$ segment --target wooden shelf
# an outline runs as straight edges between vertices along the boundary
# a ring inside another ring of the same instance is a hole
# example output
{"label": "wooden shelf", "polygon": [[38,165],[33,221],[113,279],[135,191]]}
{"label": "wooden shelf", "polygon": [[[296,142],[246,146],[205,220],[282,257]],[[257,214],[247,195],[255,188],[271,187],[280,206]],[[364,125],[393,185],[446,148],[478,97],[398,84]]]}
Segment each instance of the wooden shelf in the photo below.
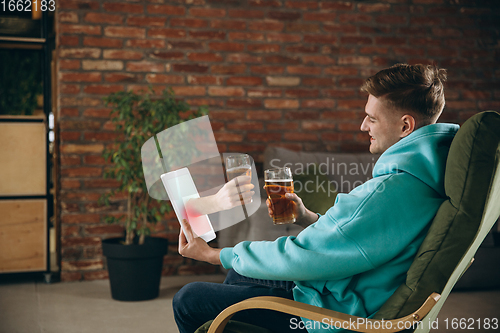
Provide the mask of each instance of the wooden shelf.
{"label": "wooden shelf", "polygon": [[0,42],[7,42],[26,43],[37,43],[42,44],[46,42],[46,39],[44,38],[39,38],[19,37],[12,37],[0,36]]}
{"label": "wooden shelf", "polygon": [[20,200],[0,200],[0,210],[3,216],[0,220],[0,273],[17,272],[42,271],[46,269],[47,263],[47,199],[22,199]]}
{"label": "wooden shelf", "polygon": [[47,190],[46,133],[46,124],[43,122],[0,122],[0,156],[2,156],[2,162],[0,165],[0,196],[24,196],[47,195]]}

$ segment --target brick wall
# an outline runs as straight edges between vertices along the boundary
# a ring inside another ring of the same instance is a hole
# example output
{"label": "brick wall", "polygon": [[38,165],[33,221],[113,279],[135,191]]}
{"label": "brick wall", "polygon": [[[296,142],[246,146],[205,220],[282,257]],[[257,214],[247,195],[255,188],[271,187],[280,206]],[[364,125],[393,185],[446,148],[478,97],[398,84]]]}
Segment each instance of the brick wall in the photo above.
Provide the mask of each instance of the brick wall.
{"label": "brick wall", "polygon": [[[138,90],[151,85],[158,91],[170,87],[192,106],[208,105],[212,124],[221,151],[247,152],[260,162],[265,145],[278,145],[296,150],[367,151],[368,137],[358,131],[366,99],[358,90],[364,78],[397,62],[433,63],[448,69],[449,81],[446,86],[447,105],[443,121],[462,122],[476,112],[488,109],[500,110],[499,28],[500,10],[494,1],[440,0],[343,1],[229,0],[133,0],[127,1],[57,0],[57,67],[60,138],[60,204],[62,260],[62,281],[106,278],[100,245],[101,238],[121,235],[121,226],[103,224],[103,214],[118,214],[124,211],[123,197],[117,197],[111,207],[101,208],[96,201],[103,192],[116,186],[116,181],[101,178],[106,162],[100,157],[104,146],[112,144],[117,137],[110,125],[109,110],[103,106],[102,96],[124,89]],[[158,226],[156,233],[172,240],[171,250],[165,261],[164,274],[190,274],[215,272],[214,267],[185,260],[176,253],[178,226],[176,220],[167,220]]]}

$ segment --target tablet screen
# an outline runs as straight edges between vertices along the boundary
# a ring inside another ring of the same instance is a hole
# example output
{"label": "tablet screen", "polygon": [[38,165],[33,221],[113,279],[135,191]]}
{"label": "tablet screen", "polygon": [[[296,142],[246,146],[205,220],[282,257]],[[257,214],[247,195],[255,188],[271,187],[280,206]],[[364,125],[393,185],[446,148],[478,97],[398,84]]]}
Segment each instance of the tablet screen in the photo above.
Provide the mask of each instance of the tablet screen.
{"label": "tablet screen", "polygon": [[174,207],[174,209],[179,220],[186,219],[188,220],[194,232],[199,236],[203,235],[212,230],[209,220],[207,215],[194,215],[186,211],[186,203],[191,199],[199,198],[199,195],[190,174],[183,174],[173,178],[161,178],[166,183],[167,191],[170,199]]}

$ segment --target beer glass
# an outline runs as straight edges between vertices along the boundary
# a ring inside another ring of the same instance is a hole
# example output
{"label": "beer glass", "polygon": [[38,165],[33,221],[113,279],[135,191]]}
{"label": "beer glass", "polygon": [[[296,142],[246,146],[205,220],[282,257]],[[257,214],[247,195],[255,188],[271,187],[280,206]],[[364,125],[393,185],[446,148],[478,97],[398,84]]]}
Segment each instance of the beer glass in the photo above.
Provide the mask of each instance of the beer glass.
{"label": "beer glass", "polygon": [[234,154],[226,157],[226,172],[228,180],[229,181],[239,176],[245,175],[246,176],[251,176],[251,164],[249,155],[245,154]]}
{"label": "beer glass", "polygon": [[273,224],[284,224],[293,223],[296,221],[295,214],[295,203],[291,200],[285,198],[285,193],[294,193],[292,174],[290,168],[286,167],[282,168],[272,169],[265,170],[264,174],[265,178],[265,188],[274,214],[273,219]]}
{"label": "beer glass", "polygon": [[[226,157],[226,173],[228,182],[235,178],[239,176],[247,176],[251,177],[251,164],[249,155],[245,154],[234,154]],[[246,203],[240,191],[238,180],[235,180],[237,186],[241,204]],[[246,217],[247,215],[246,210],[243,204],[243,209]],[[252,202],[251,197],[247,203]]]}

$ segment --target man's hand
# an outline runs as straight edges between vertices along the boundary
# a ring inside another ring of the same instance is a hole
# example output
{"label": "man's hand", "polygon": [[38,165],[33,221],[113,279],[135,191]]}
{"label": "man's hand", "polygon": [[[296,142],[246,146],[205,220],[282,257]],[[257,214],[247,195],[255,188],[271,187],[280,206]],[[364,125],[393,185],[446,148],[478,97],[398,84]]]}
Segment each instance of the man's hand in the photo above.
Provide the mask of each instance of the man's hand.
{"label": "man's hand", "polygon": [[251,176],[240,176],[233,179],[220,188],[216,194],[200,198],[192,198],[187,201],[186,208],[188,216],[196,216],[210,214],[226,210],[252,202],[252,197],[255,193],[254,191],[250,191],[255,187],[251,182]]}
{"label": "man's hand", "polygon": [[[285,193],[285,197],[295,203],[294,208],[294,212],[296,219],[295,224],[299,225],[305,228],[318,220],[318,215],[305,207],[301,198],[297,194],[293,193]],[[268,215],[272,218],[274,214],[271,203],[269,198],[265,201],[268,208]]]}
{"label": "man's hand", "polygon": [[179,240],[178,251],[182,256],[201,261],[205,261],[212,264],[217,265],[221,264],[219,256],[221,250],[210,247],[203,239],[199,237],[193,232],[191,227],[187,220],[183,219],[182,222],[182,227],[179,236]]}
{"label": "man's hand", "polygon": [[251,182],[251,176],[239,176],[226,183],[215,195],[214,202],[217,207],[219,211],[227,210],[241,205],[245,203],[252,203],[252,197],[255,193],[254,191],[250,191],[255,187]]}

